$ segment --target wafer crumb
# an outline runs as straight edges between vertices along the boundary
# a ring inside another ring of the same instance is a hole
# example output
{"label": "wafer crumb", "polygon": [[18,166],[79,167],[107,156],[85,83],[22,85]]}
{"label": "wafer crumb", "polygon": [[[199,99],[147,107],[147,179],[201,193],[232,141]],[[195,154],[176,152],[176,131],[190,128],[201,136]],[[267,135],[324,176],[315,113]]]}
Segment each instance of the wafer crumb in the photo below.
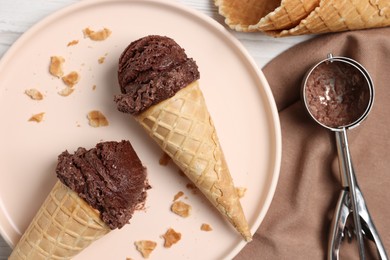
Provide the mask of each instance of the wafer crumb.
{"label": "wafer crumb", "polygon": [[64,72],[63,71],[63,65],[65,61],[65,60],[63,57],[59,56],[51,56],[51,60],[50,64],[49,69],[50,74],[54,76],[59,78],[63,76]]}
{"label": "wafer crumb", "polygon": [[41,92],[34,88],[30,89],[25,90],[25,94],[31,98],[31,99],[36,100],[42,100],[43,98],[43,96]]}
{"label": "wafer crumb", "polygon": [[244,197],[247,190],[247,188],[241,187],[236,187],[236,191],[239,198],[240,198]]}
{"label": "wafer crumb", "polygon": [[105,60],[105,57],[100,57],[98,60],[99,65],[100,64],[103,64]]}
{"label": "wafer crumb", "polygon": [[98,41],[102,41],[106,39],[110,36],[112,32],[107,28],[101,29],[103,30],[96,31],[89,29],[91,28],[86,28],[83,30],[84,36],[85,37],[87,37],[91,39],[91,40]]}
{"label": "wafer crumb", "polygon": [[191,190],[193,194],[198,194],[199,191],[197,187],[192,183],[187,183],[186,187]]}
{"label": "wafer crumb", "polygon": [[66,86],[66,87],[58,92],[58,94],[65,97],[66,96],[68,96],[73,93],[74,89],[72,87]]}
{"label": "wafer crumb", "polygon": [[67,86],[72,87],[79,82],[80,77],[78,73],[75,71],[73,71],[71,72],[65,76],[62,77],[63,82],[67,85]]}
{"label": "wafer crumb", "polygon": [[154,249],[156,248],[157,244],[156,242],[149,240],[139,240],[134,243],[136,247],[137,250],[141,253],[144,258],[148,258]]}
{"label": "wafer crumb", "polygon": [[211,226],[209,224],[203,223],[200,228],[202,231],[212,231],[213,230]]}
{"label": "wafer crumb", "polygon": [[167,153],[163,153],[159,160],[159,164],[165,166],[167,166],[171,159],[169,155]]}
{"label": "wafer crumb", "polygon": [[176,214],[182,217],[188,217],[190,214],[192,207],[188,204],[181,201],[175,201],[171,206],[171,211]]}
{"label": "wafer crumb", "polygon": [[97,110],[91,110],[87,115],[87,117],[89,121],[89,125],[93,127],[109,126],[109,123],[107,119],[102,112],[101,112]]}
{"label": "wafer crumb", "polygon": [[43,120],[45,112],[40,112],[42,113],[38,113],[31,116],[28,121],[36,122],[39,123]]}
{"label": "wafer crumb", "polygon": [[175,231],[174,229],[170,228],[169,228],[166,233],[162,236],[164,239],[165,240],[164,245],[165,248],[169,248],[174,244],[178,242],[181,238],[181,233]]}
{"label": "wafer crumb", "polygon": [[78,40],[74,40],[70,41],[67,45],[68,47],[71,46],[77,45],[79,42]]}
{"label": "wafer crumb", "polygon": [[180,191],[174,196],[173,202],[174,201],[175,201],[184,195],[184,192]]}

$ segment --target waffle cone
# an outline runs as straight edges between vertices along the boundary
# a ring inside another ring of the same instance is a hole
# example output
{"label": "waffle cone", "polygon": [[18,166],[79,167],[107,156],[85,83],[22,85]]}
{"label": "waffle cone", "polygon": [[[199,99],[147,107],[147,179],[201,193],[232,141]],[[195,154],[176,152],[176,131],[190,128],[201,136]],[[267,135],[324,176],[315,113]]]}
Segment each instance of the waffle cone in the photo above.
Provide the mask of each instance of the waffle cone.
{"label": "waffle cone", "polygon": [[73,191],[59,181],[58,180],[50,193],[11,254],[8,260],[13,260],[26,259],[31,260],[56,259],[60,260],[71,259],[94,241],[107,234],[110,230],[108,226],[102,221],[98,212],[91,207]]}
{"label": "waffle cone", "polygon": [[225,17],[225,23],[233,29],[246,32],[251,31],[261,31],[273,36],[278,37],[294,35],[315,34],[381,27],[390,26],[390,0],[286,0],[258,1],[252,0],[248,1],[232,0],[215,0],[215,3],[218,7],[220,14]]}
{"label": "waffle cone", "polygon": [[276,30],[289,29],[294,27],[299,24],[301,20],[307,17],[319,4],[320,0],[282,0],[280,6],[273,11],[262,17],[258,23],[253,25],[250,25],[248,29],[250,31],[272,31]]}
{"label": "waffle cone", "polygon": [[136,119],[165,152],[209,200],[229,221],[242,235],[246,241],[250,241],[252,237],[227,165],[217,137],[216,131],[206,106],[204,98],[197,81],[196,81],[177,92],[174,96],[151,107],[136,117]]}
{"label": "waffle cone", "polygon": [[331,32],[336,32],[350,30],[364,29],[389,26],[390,24],[390,1],[386,0],[321,0],[319,7],[315,8],[313,12],[305,19],[301,21],[299,25],[289,30],[284,30],[275,34],[277,36],[299,35],[308,34],[315,34]]}
{"label": "waffle cone", "polygon": [[225,18],[225,23],[231,28],[237,31],[241,31],[245,32],[249,31],[250,26],[258,23],[261,18],[265,16],[279,6],[280,0],[259,1],[257,0],[248,0],[244,1],[240,0],[215,0],[214,2],[218,9],[219,13]]}

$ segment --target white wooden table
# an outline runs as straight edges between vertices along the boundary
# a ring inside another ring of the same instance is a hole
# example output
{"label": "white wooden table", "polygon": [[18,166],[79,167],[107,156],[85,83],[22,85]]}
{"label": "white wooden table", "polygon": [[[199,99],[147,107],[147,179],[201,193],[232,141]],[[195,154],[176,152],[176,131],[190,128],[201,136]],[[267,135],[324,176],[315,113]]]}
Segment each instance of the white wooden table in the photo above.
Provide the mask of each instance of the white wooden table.
{"label": "white wooden table", "polygon": [[[78,2],[79,0],[0,0],[0,58],[17,39],[22,34],[34,24],[49,14],[65,6]],[[309,38],[309,36],[295,37],[277,39],[266,36],[260,33],[239,33],[231,31],[232,34],[240,40],[254,59],[257,65],[261,68],[269,61],[283,51],[300,42]],[[214,5],[212,0],[175,0],[210,16],[219,22],[223,24],[223,18],[218,13],[217,9]],[[0,260],[7,259],[11,251],[11,249],[3,239],[0,233]],[[176,1],[174,0],[165,0],[168,1]],[[0,178],[5,178],[2,175]]]}

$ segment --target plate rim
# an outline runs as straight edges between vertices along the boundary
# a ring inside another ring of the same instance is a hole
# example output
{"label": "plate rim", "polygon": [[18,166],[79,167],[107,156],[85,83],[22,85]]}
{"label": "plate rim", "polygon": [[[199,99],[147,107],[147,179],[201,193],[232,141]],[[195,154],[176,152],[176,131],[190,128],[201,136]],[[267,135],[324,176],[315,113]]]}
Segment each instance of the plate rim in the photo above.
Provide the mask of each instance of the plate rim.
{"label": "plate rim", "polygon": [[[36,22],[30,27],[17,39],[13,43],[3,55],[0,60],[0,72],[19,48],[21,46],[36,33],[37,33],[52,21],[72,12],[72,10],[77,10],[103,4],[113,4],[121,2],[128,4],[140,3],[145,4],[158,5],[171,8],[188,14],[205,22],[213,29],[217,31],[238,49],[250,66],[256,76],[263,86],[258,86],[258,89],[262,88],[262,90],[265,95],[270,115],[269,118],[270,126],[272,126],[272,145],[274,152],[271,156],[273,164],[270,168],[273,172],[269,187],[260,214],[256,219],[251,228],[252,235],[254,234],[260,226],[264,219],[268,211],[275,193],[280,173],[282,150],[282,141],[280,121],[276,103],[272,93],[271,89],[265,76],[252,57],[240,41],[235,37],[221,24],[211,17],[195,9],[176,1],[150,0],[84,0],[79,2],[73,3],[52,12]],[[237,255],[246,245],[246,241],[240,241],[228,254],[224,259],[230,259]],[[0,221],[0,234],[8,245],[13,249],[14,245]],[[9,216],[3,209],[2,201],[0,197],[0,219],[3,218],[8,222]],[[10,222],[9,226],[14,226]]]}

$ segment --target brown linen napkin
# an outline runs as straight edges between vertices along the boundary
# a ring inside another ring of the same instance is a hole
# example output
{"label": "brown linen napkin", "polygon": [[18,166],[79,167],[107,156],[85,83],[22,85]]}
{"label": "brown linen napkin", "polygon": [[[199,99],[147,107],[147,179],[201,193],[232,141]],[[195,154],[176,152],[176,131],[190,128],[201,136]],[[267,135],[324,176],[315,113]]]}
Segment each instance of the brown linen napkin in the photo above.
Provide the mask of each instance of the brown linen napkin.
{"label": "brown linen napkin", "polygon": [[[306,72],[314,65],[325,58],[330,51],[335,56],[345,56],[357,60],[368,70],[375,84],[375,99],[373,108],[367,119],[358,127],[348,131],[348,136],[352,159],[358,182],[366,201],[369,210],[388,254],[390,254],[390,87],[390,28],[382,28],[324,35],[299,44],[281,54],[264,67],[263,71],[269,82],[275,98],[280,116],[282,131],[282,162],[280,176],[275,195],[270,208],[263,222],[254,236],[254,240],[245,247],[235,259],[326,259],[330,226],[341,187],[334,133],[318,125],[308,116],[300,99],[301,82]],[[359,259],[356,238],[354,237],[350,245],[345,238],[340,251],[340,259]],[[379,259],[370,242],[368,259]]]}

